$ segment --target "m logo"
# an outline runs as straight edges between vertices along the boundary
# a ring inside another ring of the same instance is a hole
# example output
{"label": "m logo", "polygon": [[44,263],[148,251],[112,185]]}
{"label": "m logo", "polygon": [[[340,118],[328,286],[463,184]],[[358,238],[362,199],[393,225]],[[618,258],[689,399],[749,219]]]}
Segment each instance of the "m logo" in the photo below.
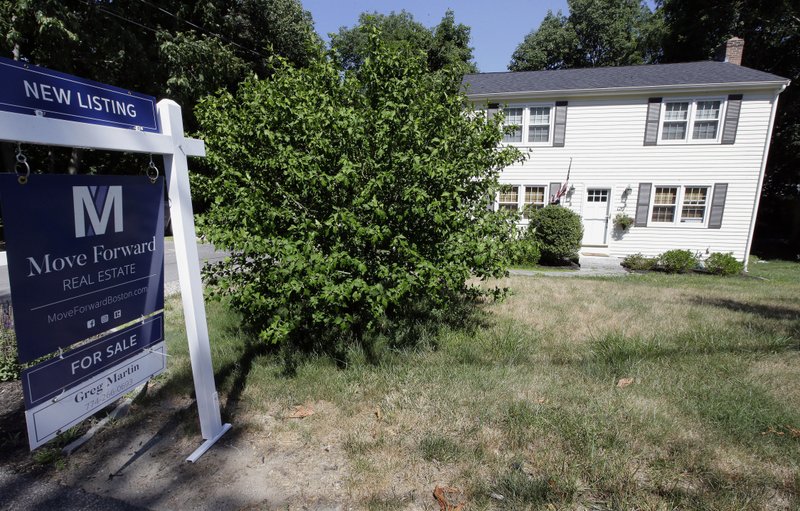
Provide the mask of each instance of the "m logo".
{"label": "m logo", "polygon": [[[112,212],[114,217],[114,232],[123,232],[122,199],[122,186],[73,186],[73,203],[75,226],[75,234],[76,238],[105,234]],[[88,231],[86,223],[87,217],[89,221]]]}

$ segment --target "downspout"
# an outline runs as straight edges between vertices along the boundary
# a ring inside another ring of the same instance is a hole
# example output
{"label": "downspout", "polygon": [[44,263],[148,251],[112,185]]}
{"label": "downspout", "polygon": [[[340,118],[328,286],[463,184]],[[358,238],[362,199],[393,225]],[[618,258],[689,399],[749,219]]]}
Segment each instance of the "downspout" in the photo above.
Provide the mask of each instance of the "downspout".
{"label": "downspout", "polygon": [[772,101],[772,106],[768,130],[766,136],[762,161],[752,213],[749,231],[744,256],[744,271],[747,272],[750,253],[760,200],[769,150],[776,114],[779,95],[786,89],[789,83],[785,83],[776,93]]}

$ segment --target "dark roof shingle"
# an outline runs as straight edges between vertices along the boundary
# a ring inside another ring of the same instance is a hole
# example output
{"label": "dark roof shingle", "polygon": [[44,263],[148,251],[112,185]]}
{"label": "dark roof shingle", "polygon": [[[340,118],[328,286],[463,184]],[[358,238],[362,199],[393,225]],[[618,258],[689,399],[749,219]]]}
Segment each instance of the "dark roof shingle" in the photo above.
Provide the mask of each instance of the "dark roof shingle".
{"label": "dark roof shingle", "polygon": [[772,82],[789,81],[776,75],[729,63],[714,61],[685,63],[608,67],[538,71],[481,73],[465,75],[463,82],[468,95],[502,93],[558,91],[692,85],[735,83]]}

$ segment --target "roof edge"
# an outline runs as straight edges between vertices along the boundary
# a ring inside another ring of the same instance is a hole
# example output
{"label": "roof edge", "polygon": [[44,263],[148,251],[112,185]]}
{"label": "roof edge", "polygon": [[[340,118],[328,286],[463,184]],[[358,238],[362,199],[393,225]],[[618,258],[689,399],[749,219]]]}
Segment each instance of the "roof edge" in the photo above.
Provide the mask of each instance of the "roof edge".
{"label": "roof edge", "polygon": [[649,93],[653,91],[681,92],[729,89],[744,90],[775,90],[779,95],[792,81],[788,79],[784,80],[751,82],[730,82],[695,84],[665,85],[621,87],[576,89],[558,89],[538,91],[523,91],[480,93],[471,93],[464,91],[469,99],[478,99],[498,97],[512,98],[531,97],[561,97],[584,96],[611,96],[641,93]]}

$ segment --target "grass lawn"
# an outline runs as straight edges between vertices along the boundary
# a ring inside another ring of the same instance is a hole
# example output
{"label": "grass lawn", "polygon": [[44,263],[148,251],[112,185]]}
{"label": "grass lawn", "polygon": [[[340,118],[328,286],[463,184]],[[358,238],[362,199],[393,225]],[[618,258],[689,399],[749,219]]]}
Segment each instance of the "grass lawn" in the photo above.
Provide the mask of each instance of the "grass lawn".
{"label": "grass lawn", "polygon": [[510,267],[510,269],[515,270],[523,270],[543,272],[555,272],[553,271],[566,272],[577,271],[577,269],[570,266],[548,266],[536,264],[534,265],[515,265]]}
{"label": "grass lawn", "polygon": [[[513,291],[505,302],[485,306],[475,326],[421,338],[419,347],[408,351],[379,350],[377,359],[352,350],[344,368],[322,357],[300,363],[294,376],[285,376],[281,357],[248,345],[235,317],[218,304],[208,304],[217,381],[226,415],[252,435],[276,434],[289,429],[314,446],[331,441],[346,454],[348,492],[356,509],[439,509],[430,494],[436,484],[458,487],[470,509],[798,509],[800,497],[800,264],[772,262],[752,265],[750,278],[722,278],[704,275],[673,276],[656,274],[624,278],[513,277],[501,282]],[[172,356],[164,381],[167,392],[190,394],[191,380],[178,299],[170,299],[166,333]],[[300,421],[265,421],[258,418],[283,416],[296,405],[308,405],[317,413]]]}

